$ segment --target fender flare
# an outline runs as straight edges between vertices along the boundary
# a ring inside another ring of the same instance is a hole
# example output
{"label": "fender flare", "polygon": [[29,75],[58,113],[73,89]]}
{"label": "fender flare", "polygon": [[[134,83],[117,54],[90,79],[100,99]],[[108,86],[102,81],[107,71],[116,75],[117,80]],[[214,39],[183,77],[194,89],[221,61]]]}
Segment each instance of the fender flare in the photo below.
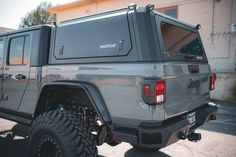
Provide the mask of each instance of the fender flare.
{"label": "fender flare", "polygon": [[34,115],[36,115],[36,110],[37,112],[38,105],[40,105],[40,100],[43,94],[44,89],[50,86],[60,85],[65,86],[70,86],[77,87],[83,89],[85,93],[86,93],[99,117],[100,117],[103,123],[107,124],[111,124],[111,117],[101,93],[97,87],[93,84],[88,82],[80,81],[62,80],[58,81],[55,81],[47,83],[44,84],[40,93],[39,99],[38,100],[36,109]]}

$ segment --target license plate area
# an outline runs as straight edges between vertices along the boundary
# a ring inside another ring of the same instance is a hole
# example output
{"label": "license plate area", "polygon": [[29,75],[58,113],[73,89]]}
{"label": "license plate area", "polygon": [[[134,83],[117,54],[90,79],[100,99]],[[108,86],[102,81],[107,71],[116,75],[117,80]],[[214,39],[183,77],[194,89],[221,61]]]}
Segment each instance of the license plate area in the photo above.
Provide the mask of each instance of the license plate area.
{"label": "license plate area", "polygon": [[188,120],[191,127],[195,125],[196,121],[196,113],[194,112],[191,113],[186,116],[187,121]]}

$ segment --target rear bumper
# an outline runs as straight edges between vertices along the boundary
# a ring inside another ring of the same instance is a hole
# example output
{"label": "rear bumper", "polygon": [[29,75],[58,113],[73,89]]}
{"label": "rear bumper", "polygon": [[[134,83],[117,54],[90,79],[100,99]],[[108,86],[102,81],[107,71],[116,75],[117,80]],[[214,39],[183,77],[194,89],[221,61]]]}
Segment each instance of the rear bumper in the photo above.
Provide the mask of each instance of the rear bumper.
{"label": "rear bumper", "polygon": [[[155,123],[142,124],[136,129],[130,132],[128,128],[118,128],[113,131],[113,134],[117,137],[122,141],[127,142],[133,144],[138,144],[138,145],[147,147],[152,148],[162,148],[175,142],[181,139],[183,132],[186,136],[193,132],[194,130],[208,121],[215,118],[218,110],[217,106],[212,104],[206,104],[201,107],[183,115],[176,117],[170,119],[163,122],[162,125],[158,125]],[[189,113],[193,113],[192,112],[196,113],[195,117],[196,121],[195,120],[195,125],[191,126],[189,122],[186,117]]]}

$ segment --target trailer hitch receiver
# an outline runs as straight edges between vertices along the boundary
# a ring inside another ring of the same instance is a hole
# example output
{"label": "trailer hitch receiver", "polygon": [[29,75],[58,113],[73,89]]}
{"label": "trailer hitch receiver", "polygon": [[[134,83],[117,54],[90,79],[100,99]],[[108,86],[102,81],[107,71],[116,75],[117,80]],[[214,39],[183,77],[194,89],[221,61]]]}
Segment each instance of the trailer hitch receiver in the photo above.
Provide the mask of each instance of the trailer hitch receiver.
{"label": "trailer hitch receiver", "polygon": [[191,133],[191,134],[187,136],[188,140],[193,142],[197,142],[197,141],[201,140],[201,134],[199,133]]}

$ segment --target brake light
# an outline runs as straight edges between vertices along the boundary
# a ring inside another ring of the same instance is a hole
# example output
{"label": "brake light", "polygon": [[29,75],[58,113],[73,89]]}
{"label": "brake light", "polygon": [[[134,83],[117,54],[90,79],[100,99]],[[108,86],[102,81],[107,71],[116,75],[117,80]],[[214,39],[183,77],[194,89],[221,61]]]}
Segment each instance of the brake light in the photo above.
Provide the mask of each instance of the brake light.
{"label": "brake light", "polygon": [[210,77],[210,90],[214,90],[215,89],[216,81],[216,74],[211,74]]}
{"label": "brake light", "polygon": [[155,89],[155,101],[156,105],[159,105],[165,103],[166,97],[166,84],[165,80],[159,80],[156,82]]}
{"label": "brake light", "polygon": [[142,83],[143,84],[142,89],[142,98],[145,103],[151,106],[160,105],[164,104],[166,100],[166,81],[164,80],[148,79],[144,79]]}
{"label": "brake light", "polygon": [[150,89],[150,85],[149,84],[145,84],[144,87],[144,94],[146,97],[150,97],[151,93],[150,95],[151,92]]}

